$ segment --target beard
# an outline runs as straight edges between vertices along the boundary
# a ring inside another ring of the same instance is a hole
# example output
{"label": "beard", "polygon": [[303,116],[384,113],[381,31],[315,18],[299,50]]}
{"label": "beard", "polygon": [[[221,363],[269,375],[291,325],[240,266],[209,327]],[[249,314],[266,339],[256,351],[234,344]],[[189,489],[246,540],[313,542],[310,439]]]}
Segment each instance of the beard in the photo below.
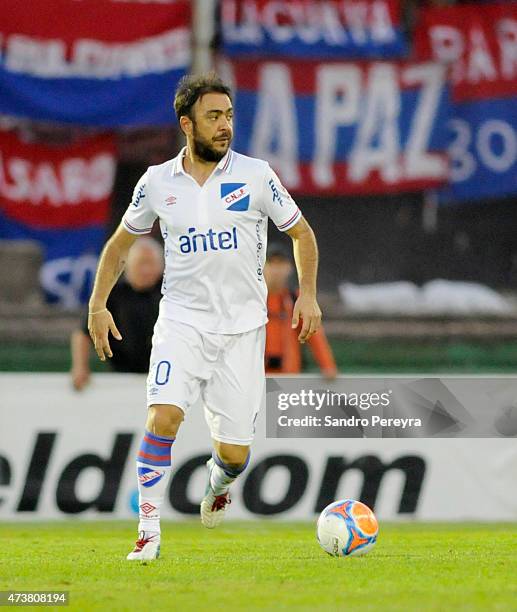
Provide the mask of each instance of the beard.
{"label": "beard", "polygon": [[226,155],[231,143],[231,135],[228,139],[228,145],[225,150],[221,151],[214,148],[212,142],[207,140],[199,135],[194,124],[193,137],[193,151],[196,157],[206,162],[218,162]]}

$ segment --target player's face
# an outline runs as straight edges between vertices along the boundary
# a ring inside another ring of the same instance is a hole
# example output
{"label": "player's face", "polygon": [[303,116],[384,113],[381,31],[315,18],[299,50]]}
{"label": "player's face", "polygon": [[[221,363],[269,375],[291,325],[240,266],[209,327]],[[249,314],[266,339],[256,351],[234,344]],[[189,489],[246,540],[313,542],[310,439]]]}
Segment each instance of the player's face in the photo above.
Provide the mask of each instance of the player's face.
{"label": "player's face", "polygon": [[208,93],[197,100],[193,108],[192,133],[192,142],[194,153],[197,157],[205,161],[214,162],[220,161],[228,151],[233,137],[233,109],[230,99],[225,94],[215,93]]}

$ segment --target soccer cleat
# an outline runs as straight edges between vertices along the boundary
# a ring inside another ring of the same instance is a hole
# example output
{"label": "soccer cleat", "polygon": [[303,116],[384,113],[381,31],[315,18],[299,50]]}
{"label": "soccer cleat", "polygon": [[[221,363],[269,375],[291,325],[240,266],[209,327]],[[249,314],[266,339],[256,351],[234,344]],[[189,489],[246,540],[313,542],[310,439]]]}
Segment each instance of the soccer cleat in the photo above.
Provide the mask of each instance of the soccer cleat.
{"label": "soccer cleat", "polygon": [[155,534],[146,536],[146,532],[142,531],[139,534],[139,538],[135,544],[135,548],[127,556],[127,560],[151,561],[157,559],[160,553],[160,534]]}
{"label": "soccer cleat", "polygon": [[229,492],[224,493],[216,496],[210,485],[210,477],[214,462],[211,458],[207,463],[209,474],[208,482],[204,497],[201,503],[200,509],[201,521],[204,526],[211,529],[217,527],[222,521],[224,517],[227,505],[231,503]]}

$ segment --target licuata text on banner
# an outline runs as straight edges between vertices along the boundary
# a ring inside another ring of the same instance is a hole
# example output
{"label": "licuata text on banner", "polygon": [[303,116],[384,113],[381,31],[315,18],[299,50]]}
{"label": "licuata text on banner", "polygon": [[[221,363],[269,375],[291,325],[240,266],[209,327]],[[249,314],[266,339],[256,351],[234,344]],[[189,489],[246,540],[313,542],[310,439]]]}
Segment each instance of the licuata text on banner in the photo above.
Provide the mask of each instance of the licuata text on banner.
{"label": "licuata text on banner", "polygon": [[470,4],[444,9],[430,8],[423,11],[415,36],[415,49],[418,59],[439,61],[449,68],[451,87],[451,114],[448,124],[450,166],[450,183],[442,193],[443,199],[464,200],[510,195],[517,192],[517,4],[509,2],[496,4]]}
{"label": "licuata text on banner", "polygon": [[0,113],[40,120],[109,127],[172,123],[171,97],[179,79],[190,64],[190,2],[183,0],[168,2],[134,2],[98,0],[54,0],[50,3],[43,0],[31,0],[30,6],[17,0],[3,0],[2,6],[3,19],[0,24]]}
{"label": "licuata text on banner", "polygon": [[320,61],[241,61],[223,63],[221,70],[235,85],[236,128],[235,133],[235,149],[250,155],[267,159],[279,174],[286,187],[294,192],[313,194],[353,194],[392,193],[435,186],[443,183],[447,176],[445,125],[449,106],[445,67],[439,63]]}
{"label": "licuata text on banner", "polygon": [[407,46],[401,22],[401,8],[399,0],[287,0],[280,2],[273,0],[222,0],[221,21],[222,42],[225,53],[233,57],[256,56],[294,57],[303,58],[388,58],[406,56]]}

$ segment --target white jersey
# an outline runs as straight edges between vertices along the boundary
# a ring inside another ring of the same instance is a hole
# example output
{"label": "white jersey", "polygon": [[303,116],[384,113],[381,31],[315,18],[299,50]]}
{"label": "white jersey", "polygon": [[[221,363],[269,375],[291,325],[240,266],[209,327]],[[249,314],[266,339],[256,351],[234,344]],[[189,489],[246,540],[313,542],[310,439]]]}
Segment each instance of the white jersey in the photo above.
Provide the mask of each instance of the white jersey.
{"label": "white jersey", "polygon": [[123,217],[123,222],[127,231],[138,235],[149,233],[155,220],[159,219],[165,246],[165,268],[160,316],[185,323],[205,331],[224,334],[238,334],[257,328],[267,322],[267,289],[263,274],[266,253],[268,217],[284,232],[300,221],[301,212],[267,162],[228,151],[202,187],[183,169],[184,148],[177,157],[160,165],[149,167],[136,186],[132,201]]}

